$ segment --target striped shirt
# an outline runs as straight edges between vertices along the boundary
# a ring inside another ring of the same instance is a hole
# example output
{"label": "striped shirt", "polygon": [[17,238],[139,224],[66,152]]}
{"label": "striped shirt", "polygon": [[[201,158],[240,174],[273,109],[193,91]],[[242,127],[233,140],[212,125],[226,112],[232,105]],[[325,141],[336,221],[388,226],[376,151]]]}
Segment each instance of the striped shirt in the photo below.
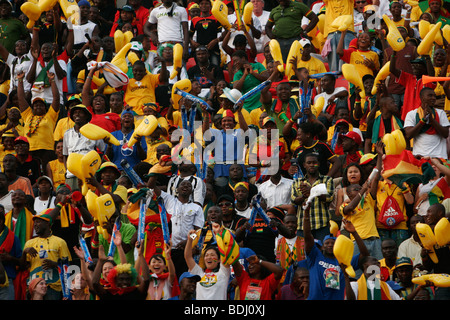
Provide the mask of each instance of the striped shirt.
{"label": "striped shirt", "polygon": [[[319,184],[324,183],[326,186],[327,191],[326,200],[322,201],[317,197],[314,198],[311,204],[310,212],[311,222],[311,230],[316,230],[323,227],[327,226],[331,217],[329,210],[329,206],[333,198],[334,194],[334,187],[333,180],[330,176],[319,175],[316,181],[311,185],[307,179],[308,178],[303,178],[295,179],[292,185],[291,190],[291,201],[294,205],[294,200],[298,197],[302,197],[302,193],[300,189],[300,184],[305,182],[308,186],[313,187]],[[298,224],[297,230],[303,230],[303,219],[304,211],[302,207],[303,204],[298,206],[297,212]]]}

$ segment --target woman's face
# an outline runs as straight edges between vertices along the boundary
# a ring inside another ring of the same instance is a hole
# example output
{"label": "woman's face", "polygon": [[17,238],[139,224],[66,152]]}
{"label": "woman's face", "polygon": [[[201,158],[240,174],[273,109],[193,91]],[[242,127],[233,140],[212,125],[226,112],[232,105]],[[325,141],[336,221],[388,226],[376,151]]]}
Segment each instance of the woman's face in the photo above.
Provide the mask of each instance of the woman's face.
{"label": "woman's face", "polygon": [[46,280],[42,280],[36,285],[35,289],[35,293],[36,293],[43,296],[44,295],[47,293],[47,285],[45,281]]}
{"label": "woman's face", "polygon": [[154,273],[158,275],[163,273],[166,269],[166,265],[164,261],[160,258],[158,257],[156,258],[152,258],[149,264],[149,269]]}
{"label": "woman's face", "polygon": [[33,103],[33,111],[34,115],[41,116],[45,115],[46,113],[46,107],[43,101],[37,101]]}
{"label": "woman's face", "polygon": [[120,96],[116,94],[117,95],[111,95],[110,98],[110,104],[111,112],[119,114],[123,111],[123,101]]}
{"label": "woman's face", "polygon": [[219,257],[214,249],[210,249],[206,251],[204,256],[204,260],[206,268],[211,270],[216,269],[219,265]]}
{"label": "woman's face", "polygon": [[236,201],[244,201],[248,199],[248,191],[245,187],[241,186],[240,186],[236,188],[235,189],[234,193]]}
{"label": "woman's face", "polygon": [[102,268],[102,274],[104,279],[107,279],[107,277],[109,273],[114,267],[114,266],[111,262],[108,262],[104,263],[104,264]]}
{"label": "woman's face", "polygon": [[359,169],[357,167],[353,166],[351,167],[349,167],[347,171],[347,178],[350,184],[357,184],[360,182],[361,178],[361,173]]}
{"label": "woman's face", "polygon": [[92,104],[93,109],[96,114],[103,113],[105,110],[106,104],[104,98],[100,96],[96,96],[98,97],[94,97]]}

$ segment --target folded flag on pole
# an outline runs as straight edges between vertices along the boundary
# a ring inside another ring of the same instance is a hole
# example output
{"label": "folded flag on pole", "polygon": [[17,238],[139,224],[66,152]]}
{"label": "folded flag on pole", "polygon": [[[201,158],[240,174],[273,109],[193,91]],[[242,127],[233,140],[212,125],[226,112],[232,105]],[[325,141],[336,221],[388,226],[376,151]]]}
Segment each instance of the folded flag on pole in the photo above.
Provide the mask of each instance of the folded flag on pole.
{"label": "folded flag on pole", "polygon": [[436,175],[431,165],[428,160],[415,158],[411,151],[405,149],[403,152],[397,155],[386,155],[383,161],[383,166],[382,177],[391,181],[401,188],[403,188],[403,183],[414,184],[427,183]]}
{"label": "folded flag on pole", "polygon": [[126,73],[125,73],[119,68],[115,65],[110,62],[106,61],[99,62],[91,61],[88,64],[88,70],[93,69],[96,65],[103,71],[103,75],[108,84],[113,88],[121,87],[128,84],[129,78]]}

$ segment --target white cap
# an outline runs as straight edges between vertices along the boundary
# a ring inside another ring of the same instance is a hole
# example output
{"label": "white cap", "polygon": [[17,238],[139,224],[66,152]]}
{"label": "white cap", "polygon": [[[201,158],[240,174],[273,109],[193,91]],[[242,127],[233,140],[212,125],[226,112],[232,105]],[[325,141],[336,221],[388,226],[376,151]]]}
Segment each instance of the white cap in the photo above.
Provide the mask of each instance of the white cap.
{"label": "white cap", "polygon": [[303,39],[299,40],[300,45],[303,47],[304,47],[309,44],[310,46],[311,44],[310,40],[309,40],[305,38],[301,38]]}
{"label": "white cap", "polygon": [[[231,102],[236,103],[238,99],[242,97],[242,93],[237,89],[231,89],[231,90],[228,88],[224,88],[224,94]],[[222,94],[221,98],[223,96]]]}

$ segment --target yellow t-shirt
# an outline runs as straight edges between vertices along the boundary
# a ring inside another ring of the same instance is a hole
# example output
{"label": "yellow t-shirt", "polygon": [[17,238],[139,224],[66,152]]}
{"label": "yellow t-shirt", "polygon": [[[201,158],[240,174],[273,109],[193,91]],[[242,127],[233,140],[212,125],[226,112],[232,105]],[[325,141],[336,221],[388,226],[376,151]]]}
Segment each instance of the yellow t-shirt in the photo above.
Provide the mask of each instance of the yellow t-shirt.
{"label": "yellow t-shirt", "polygon": [[[374,74],[373,70],[369,68],[364,65],[364,58],[371,60],[374,62],[377,70],[380,68],[379,59],[378,55],[375,52],[371,51],[364,51],[356,50],[352,52],[349,55],[348,63],[349,63],[355,66],[361,78],[367,74],[374,75]],[[348,59],[344,60],[345,61]]]}
{"label": "yellow t-shirt", "polygon": [[172,146],[171,142],[166,140],[163,138],[155,142],[152,142],[149,137],[146,137],[147,149],[147,157],[144,161],[149,163],[153,165],[159,162],[158,161],[156,154],[156,150],[159,145],[166,144],[171,148],[172,148]]}
{"label": "yellow t-shirt", "polygon": [[144,103],[141,101],[150,102],[156,102],[155,89],[159,83],[159,74],[149,74],[145,75],[141,81],[138,81],[133,78],[131,79],[126,87],[124,97],[124,101],[125,105],[129,105],[139,115],[143,115],[142,107]]}
{"label": "yellow t-shirt", "polygon": [[[338,17],[345,15],[354,15],[354,0],[323,0],[326,7],[325,13],[324,36],[326,38],[328,34],[338,30],[335,28],[331,27],[332,22]],[[349,29],[350,31],[354,31],[354,23],[352,23]]]}
{"label": "yellow t-shirt", "polygon": [[[21,121],[22,123],[19,123],[15,128],[19,136],[24,136],[25,134],[23,122]],[[4,130],[7,127],[8,123],[1,125],[0,126],[0,131]],[[11,131],[11,129],[7,130],[10,131]]]}
{"label": "yellow t-shirt", "polygon": [[255,108],[257,109],[253,109],[250,113],[250,119],[251,123],[259,128],[260,128],[260,122],[259,124],[260,117],[263,112],[265,112],[266,111],[261,108]]}
{"label": "yellow t-shirt", "polygon": [[[366,239],[372,237],[380,237],[376,227],[374,211],[375,209],[375,200],[370,193],[367,193],[364,198],[363,208],[358,204],[356,208],[351,214],[347,215],[343,215],[343,209],[348,203],[343,203],[339,209],[342,216],[347,220],[351,222],[354,226],[359,235],[362,239]],[[354,240],[353,234],[350,239]]]}
{"label": "yellow t-shirt", "polygon": [[[51,237],[45,238],[36,237],[29,240],[24,244],[24,249],[32,247],[38,252],[44,252],[47,259],[57,262],[61,258],[68,258],[70,262],[72,260],[66,241],[56,236],[52,235]],[[59,274],[57,268],[46,271],[42,270],[42,260],[39,254],[34,257],[27,255],[27,261],[31,263],[30,270],[30,279],[38,277],[44,278],[47,284],[53,289],[57,291],[61,291],[61,283]]]}
{"label": "yellow t-shirt", "polygon": [[52,173],[54,187],[55,191],[56,189],[60,184],[64,184],[65,182],[65,176],[66,170],[65,166],[63,162],[58,161],[58,159],[54,159],[56,160],[53,160],[48,163],[51,171]]}
{"label": "yellow t-shirt", "polygon": [[306,68],[309,72],[310,75],[327,72],[326,68],[323,62],[318,59],[314,57],[311,57],[311,59],[307,61],[304,61],[300,59],[298,59],[297,66],[297,68],[302,68],[302,67]]}
{"label": "yellow t-shirt", "polygon": [[64,134],[67,130],[73,127],[75,123],[68,117],[67,117],[60,119],[57,123],[54,132],[54,141],[59,141],[63,140]]}
{"label": "yellow t-shirt", "polygon": [[0,93],[4,94],[4,95],[8,96],[8,94],[10,86],[10,80],[8,80],[4,81],[4,82],[0,84]]}
{"label": "yellow t-shirt", "polygon": [[[39,118],[33,115],[31,107],[29,107],[24,111],[22,113],[22,118],[24,119],[25,127],[25,135],[29,141],[30,147],[30,151],[40,150],[41,149],[50,150],[54,150],[54,138],[53,134],[58,118],[58,113],[50,106],[47,112],[40,121],[36,130],[35,128]],[[30,129],[36,131],[29,136],[27,135]]]}

